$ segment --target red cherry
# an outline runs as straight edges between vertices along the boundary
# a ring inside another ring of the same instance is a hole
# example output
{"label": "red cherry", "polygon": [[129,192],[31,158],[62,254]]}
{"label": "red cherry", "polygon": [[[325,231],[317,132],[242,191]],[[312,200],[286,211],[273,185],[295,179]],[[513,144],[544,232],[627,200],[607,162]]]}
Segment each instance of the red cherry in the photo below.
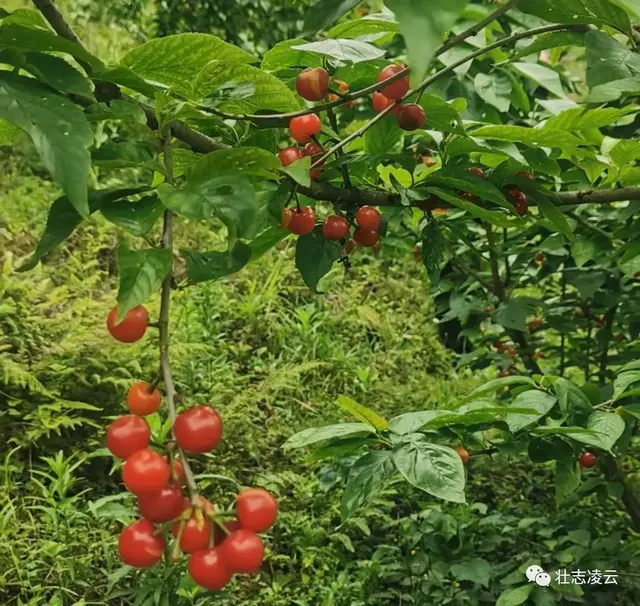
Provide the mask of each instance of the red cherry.
{"label": "red cherry", "polygon": [[[334,80],[334,87],[337,87],[338,89],[343,95],[349,92],[349,86],[346,82],[339,80]],[[344,103],[344,106],[350,108],[355,107],[356,103],[353,99]],[[332,103],[340,98],[337,94],[330,94],[329,99]]]}
{"label": "red cherry", "polygon": [[469,173],[470,173],[481,178],[487,178],[483,169],[479,167],[471,167],[467,169]]}
{"label": "red cherry", "polygon": [[[202,526],[198,529],[198,522],[195,517],[191,517],[185,524],[180,541],[180,547],[184,553],[193,553],[207,548],[209,540],[211,527],[209,522],[205,517],[202,521]],[[172,527],[172,533],[175,539],[178,535],[181,522],[176,520]]]}
{"label": "red cherry", "polygon": [[422,160],[425,166],[429,168],[434,166],[438,163],[437,162],[432,156],[428,155],[424,155],[423,157],[422,155]]}
{"label": "red cherry", "polygon": [[310,140],[312,136],[317,136],[321,131],[322,125],[319,117],[315,114],[307,114],[292,118],[289,124],[289,127],[291,135],[298,143],[305,143]]}
{"label": "red cherry", "polygon": [[151,414],[159,409],[161,402],[161,396],[160,392],[156,387],[151,393],[149,390],[150,384],[145,382],[138,382],[133,385],[128,392],[127,397],[127,406],[132,413],[139,416],[143,416]]}
{"label": "red cherry", "polygon": [[[314,163],[316,158],[324,153],[322,147],[318,143],[311,141],[305,145],[302,151],[304,157],[312,157],[312,163]],[[319,177],[323,172],[322,170],[315,168],[317,169],[311,169],[309,174],[311,179],[315,179]],[[321,165],[325,164],[326,161],[322,161]]]}
{"label": "red cherry", "polygon": [[[376,113],[380,113],[395,102],[391,99],[387,98],[385,95],[380,92],[374,92],[372,96],[372,102],[373,108]],[[397,113],[397,106],[396,108],[388,113]]]}
{"label": "red cherry", "polygon": [[455,450],[460,457],[462,461],[463,465],[467,463],[469,459],[469,455],[468,451],[464,448],[458,446]]}
{"label": "red cherry", "polygon": [[221,549],[225,562],[230,569],[235,573],[248,574],[254,574],[258,572],[264,558],[264,547],[261,538],[254,532],[250,530],[242,528],[234,532],[226,538],[220,549]]}
{"label": "red cherry", "polygon": [[162,536],[154,536],[155,528],[147,519],[141,519],[128,526],[121,532],[118,542],[118,548],[120,556],[125,564],[138,568],[147,568],[152,566],[160,560],[164,552],[165,543]]}
{"label": "red cherry", "polygon": [[533,172],[529,171],[523,171],[515,173],[515,176],[517,176],[525,178],[532,180],[534,180],[534,176]]}
{"label": "red cherry", "polygon": [[226,534],[218,524],[214,524],[214,542],[216,546],[218,546],[223,543],[230,534],[241,528],[241,525],[236,519],[225,522],[224,525],[228,532]]}
{"label": "red cherry", "polygon": [[136,452],[146,448],[149,444],[150,440],[150,428],[145,420],[135,415],[124,415],[112,422],[107,429],[106,438],[107,447],[114,456],[125,459]]}
{"label": "red cherry", "polygon": [[[403,77],[379,89],[380,91],[387,99],[397,100],[404,96],[409,91],[409,80],[407,77]],[[399,65],[394,64],[386,67],[380,72],[378,79],[378,84],[400,72],[405,70],[405,68]]]}
{"label": "red cherry", "polygon": [[278,511],[278,505],[276,500],[270,493],[265,490],[257,488],[243,490],[236,498],[235,506],[237,518],[242,527],[253,531],[257,533],[266,531],[273,525],[277,517]]}
{"label": "red cherry", "polygon": [[358,209],[355,216],[355,220],[358,226],[364,230],[371,231],[377,230],[381,221],[380,213],[373,206],[363,206]]}
{"label": "red cherry", "polygon": [[376,231],[364,230],[361,228],[355,229],[354,236],[353,236],[356,243],[363,247],[372,247],[378,242],[379,238],[379,233]]}
{"label": "red cherry", "polygon": [[320,67],[306,69],[296,77],[296,90],[301,97],[309,101],[318,101],[323,99],[327,93],[329,85],[329,76],[326,70]]}
{"label": "red cherry", "polygon": [[494,310],[494,306],[492,305],[488,305],[485,310],[486,313],[492,313]]}
{"label": "red cherry", "polygon": [[406,104],[400,105],[397,112],[396,119],[398,126],[405,131],[412,131],[420,128],[424,125],[425,115],[424,109],[420,105],[413,103],[410,104]]}
{"label": "red cherry", "polygon": [[528,198],[527,194],[514,185],[509,185],[507,189],[508,196],[513,203],[516,210],[521,217],[527,214],[528,208]]}
{"label": "red cherry", "polygon": [[179,414],[174,424],[174,429],[176,440],[181,447],[187,452],[200,454],[208,452],[216,448],[221,439],[223,430],[223,423],[218,413],[213,408],[206,406],[196,406]]}
{"label": "red cherry", "polygon": [[288,166],[294,162],[303,158],[302,153],[299,148],[294,146],[290,146],[282,150],[278,154],[278,156],[282,166],[284,167]]}
{"label": "red cherry", "polygon": [[297,235],[305,235],[311,233],[315,227],[316,217],[314,210],[311,207],[303,206],[298,210],[297,208],[293,209],[293,214],[288,226],[290,232]]}
{"label": "red cherry", "polygon": [[579,461],[580,465],[584,468],[592,468],[596,462],[596,458],[594,454],[590,452],[585,452],[580,455]]}
{"label": "red cherry", "polygon": [[346,237],[349,232],[349,223],[346,218],[334,214],[326,219],[323,225],[323,234],[327,240],[340,240]]}
{"label": "red cherry", "polygon": [[157,493],[142,494],[138,499],[138,507],[141,514],[144,518],[154,523],[165,523],[178,517],[183,512],[184,497],[180,488],[176,485],[169,484]]}
{"label": "red cherry", "polygon": [[116,324],[117,310],[115,306],[109,314],[107,320],[107,328],[111,335],[117,340],[124,343],[132,343],[137,341],[143,337],[146,331],[149,321],[149,316],[147,311],[143,306],[139,305],[128,312],[120,323]]}
{"label": "red cherry", "polygon": [[155,451],[148,448],[139,450],[127,458],[123,466],[122,473],[123,480],[125,485],[129,491],[137,496],[150,493],[156,493],[163,489],[168,483],[170,476],[170,469],[166,460],[159,454]]}
{"label": "red cherry", "polygon": [[190,575],[196,584],[208,590],[218,591],[224,588],[232,579],[232,573],[225,564],[221,551],[217,548],[203,550],[197,551],[190,556],[188,566]]}

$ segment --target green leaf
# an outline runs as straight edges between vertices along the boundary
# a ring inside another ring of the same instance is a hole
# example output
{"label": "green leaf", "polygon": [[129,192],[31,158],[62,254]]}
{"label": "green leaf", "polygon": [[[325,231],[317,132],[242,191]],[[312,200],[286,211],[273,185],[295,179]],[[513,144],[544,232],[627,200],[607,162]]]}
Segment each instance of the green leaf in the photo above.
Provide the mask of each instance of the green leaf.
{"label": "green leaf", "polygon": [[138,236],[143,236],[151,230],[164,210],[156,195],[150,195],[136,201],[118,200],[108,203],[101,204],[100,211],[107,220],[124,229],[125,229]]}
{"label": "green leaf", "polygon": [[373,34],[394,33],[400,32],[400,25],[387,13],[378,13],[369,15],[350,21],[345,21],[333,27],[328,33],[328,38],[356,38]]}
{"label": "green leaf", "polygon": [[0,145],[10,145],[17,141],[23,133],[23,131],[6,120],[0,119]]}
{"label": "green leaf", "polygon": [[[456,194],[433,186],[428,186],[427,191],[448,202],[454,206],[469,213],[471,215],[500,227],[513,227],[513,225],[506,215],[501,212],[486,209],[478,204],[468,201]],[[429,185],[430,180],[424,182]]]}
{"label": "green leaf", "polygon": [[373,433],[373,429],[370,425],[359,423],[342,423],[316,428],[312,428],[304,430],[293,435],[284,443],[283,448],[285,450],[304,447],[316,443],[343,438],[347,436],[364,435]]}
{"label": "green leaf", "polygon": [[280,168],[280,170],[291,177],[291,178],[302,186],[309,187],[311,182],[310,177],[310,167],[312,163],[312,157],[306,156],[286,166]]}
{"label": "green leaf", "polygon": [[640,75],[635,77],[627,78],[596,86],[591,90],[589,95],[585,100],[586,103],[604,103],[614,101],[625,95],[637,95],[640,91]]}
{"label": "green leaf", "polygon": [[417,85],[424,77],[437,50],[444,40],[445,33],[449,31],[462,13],[468,3],[464,0],[388,0],[384,3],[395,15],[400,27],[407,49],[408,62],[411,69],[411,81],[413,86]]}
{"label": "green leaf", "polygon": [[420,98],[419,103],[425,111],[425,128],[429,127],[444,132],[450,132],[465,133],[460,115],[451,102],[447,102],[435,95],[429,94],[425,94]]}
{"label": "green leaf", "polygon": [[[17,270],[26,271],[35,267],[40,260],[68,238],[83,220],[65,195],[55,200],[50,209],[44,231],[32,256]],[[108,190],[108,189],[89,192],[88,199],[90,212],[94,212],[102,207],[129,196],[147,191],[150,187],[144,186],[136,188]]]}
{"label": "green leaf", "polygon": [[364,148],[366,154],[381,154],[390,152],[402,138],[402,132],[397,125],[395,117],[387,115],[377,122],[370,128],[366,132],[364,138]]}
{"label": "green leaf", "polygon": [[559,31],[561,32],[552,32],[536,36],[532,42],[528,43],[524,46],[518,46],[516,52],[509,59],[513,61],[533,54],[537,54],[544,50],[565,46],[585,46],[585,32]]}
{"label": "green leaf", "polygon": [[535,386],[534,381],[528,377],[524,376],[510,376],[506,377],[502,377],[488,381],[475,389],[467,396],[463,398],[460,402],[467,402],[490,393],[498,391],[503,389],[503,387],[518,384],[525,384]]}
{"label": "green leaf", "polygon": [[629,18],[623,10],[606,0],[524,0],[517,5],[521,11],[534,15],[552,23],[583,24],[592,24],[600,26],[609,26],[628,34],[630,27]]}
{"label": "green leaf", "polygon": [[501,303],[497,309],[492,313],[492,320],[507,329],[517,330],[522,332],[526,331],[526,322],[528,311],[527,304],[516,298]]}
{"label": "green leaf", "polygon": [[94,164],[111,168],[133,167],[148,168],[157,168],[154,159],[154,148],[149,142],[141,141],[108,141],[90,154]]}
{"label": "green leaf", "polygon": [[585,35],[586,57],[587,68],[586,77],[587,86],[591,89],[615,81],[622,80],[640,75],[640,57],[629,47],[624,45],[602,32],[596,31],[590,31]]}
{"label": "green leaf", "polygon": [[558,504],[565,502],[570,496],[574,494],[581,482],[581,476],[579,464],[572,452],[565,458],[556,461],[555,476],[555,497]]}
{"label": "green leaf", "polygon": [[0,116],[23,130],[29,135],[45,166],[51,173],[79,214],[86,217],[89,213],[87,198],[87,186],[90,164],[90,156],[87,148],[93,141],[93,134],[82,111],[70,101],[33,79],[5,71],[0,71]]}
{"label": "green leaf", "polygon": [[188,172],[189,180],[203,181],[207,180],[209,176],[222,173],[242,173],[253,176],[262,177],[274,177],[275,173],[281,168],[278,158],[272,153],[256,147],[239,147],[231,149],[221,149],[199,157],[196,162],[192,164]]}
{"label": "green leaf", "polygon": [[615,123],[623,117],[631,113],[638,113],[640,109],[634,105],[621,108],[603,108],[587,110],[582,107],[572,108],[564,111],[548,119],[543,128],[557,128],[563,130],[578,131],[593,128],[600,128]]}
{"label": "green leaf", "polygon": [[57,35],[51,30],[27,26],[16,22],[4,21],[0,25],[0,48],[11,48],[24,51],[37,52],[60,52],[68,54],[88,63],[95,69],[103,68],[101,61],[77,44]]}
{"label": "green leaf", "polygon": [[522,63],[516,62],[511,65],[522,74],[547,90],[561,98],[566,98],[567,94],[563,90],[559,75],[555,70],[536,63]]}
{"label": "green leaf", "polygon": [[12,11],[6,16],[2,18],[1,10],[0,15],[3,24],[14,23],[30,27],[43,29],[50,32],[51,28],[44,17],[39,11],[25,8],[21,8]]}
{"label": "green leaf", "polygon": [[584,236],[577,236],[571,248],[571,253],[577,267],[581,267],[590,260],[594,259],[598,251],[598,247],[595,240],[583,237]]}
{"label": "green leaf", "polygon": [[109,104],[105,103],[98,103],[88,106],[85,110],[85,115],[90,122],[98,122],[104,120],[123,120],[141,124],[146,124],[146,115],[140,106],[135,103],[117,99],[109,102]]}
{"label": "green leaf", "polygon": [[184,33],[153,39],[131,50],[122,58],[120,65],[130,69],[139,76],[149,81],[162,83],[180,93],[189,93],[192,89],[193,83],[205,67],[212,61],[230,63],[251,63],[257,61],[252,55],[212,35],[199,33]]}
{"label": "green leaf", "polygon": [[440,278],[441,266],[444,259],[445,242],[441,232],[436,222],[432,220],[424,229],[422,235],[422,240],[421,259],[426,269],[432,286],[436,286],[439,282]]}
{"label": "green leaf", "polygon": [[436,497],[449,501],[464,503],[465,499],[464,491],[465,479],[464,469],[460,457],[454,449],[427,441],[421,436],[415,434],[414,438],[396,445],[393,452],[393,460],[400,474],[412,485]]}
{"label": "green leaf", "polygon": [[613,399],[616,400],[633,384],[640,381],[640,370],[633,370],[620,373],[616,377],[613,384]]}
{"label": "green leaf", "polygon": [[558,231],[564,235],[572,242],[575,237],[570,225],[565,216],[553,202],[549,200],[543,192],[524,186],[526,192],[533,200],[542,214],[547,218]]}
{"label": "green leaf", "polygon": [[289,67],[294,66],[317,67],[322,66],[322,59],[318,55],[306,51],[294,50],[293,47],[305,44],[308,41],[301,39],[292,39],[279,42],[264,54],[261,66],[263,70],[272,71],[277,71]]}
{"label": "green leaf", "polygon": [[587,422],[587,429],[598,432],[598,435],[579,433],[570,436],[577,441],[609,451],[611,450],[616,442],[623,434],[625,427],[625,423],[621,416],[614,413],[601,411],[597,411],[591,414]]}
{"label": "green leaf", "polygon": [[453,577],[458,581],[469,581],[487,587],[489,586],[491,571],[491,564],[486,560],[482,558],[475,558],[454,564],[450,567],[450,571]]}
{"label": "green leaf", "polygon": [[[640,17],[640,0],[611,0],[613,4],[617,5],[626,11],[630,15],[635,15],[636,17]],[[633,20],[637,22],[637,19]]]}
{"label": "green leaf", "polygon": [[[564,438],[554,435],[543,435],[539,437],[533,437],[529,443],[527,451],[531,460],[536,463],[541,463],[553,460],[561,460],[571,456],[575,462],[574,452],[572,447]],[[537,428],[536,433],[544,429],[559,429],[557,428]]]}
{"label": "green leaf", "polygon": [[342,520],[346,520],[355,510],[370,500],[379,485],[393,474],[394,467],[390,451],[374,451],[364,455],[357,460],[350,469],[347,483],[342,496],[340,508]]}
{"label": "green leaf", "polygon": [[318,293],[317,287],[319,280],[329,272],[332,267],[334,262],[341,257],[341,247],[340,242],[330,241],[325,238],[322,232],[322,227],[317,226],[310,234],[300,236],[297,241],[296,248],[295,263],[305,283],[314,293]]}
{"label": "green leaf", "polygon": [[516,587],[510,587],[502,591],[496,602],[496,606],[517,606],[526,602],[535,585],[532,583]]}
{"label": "green leaf", "polygon": [[389,428],[387,421],[384,418],[374,411],[346,396],[342,395],[337,398],[338,406],[359,420],[372,426],[379,431],[383,431]]}
{"label": "green leaf", "polygon": [[485,102],[495,107],[501,112],[508,112],[511,103],[510,100],[513,87],[511,79],[506,74],[499,72],[483,73],[479,71],[474,80],[474,90]]}
{"label": "green leaf", "polygon": [[506,420],[510,430],[514,433],[522,429],[535,423],[550,411],[557,402],[557,397],[538,390],[527,390],[516,397],[510,406],[516,408],[528,408],[537,411],[536,414],[529,414],[515,413],[507,416]]}
{"label": "green leaf", "polygon": [[554,383],[554,387],[562,413],[568,416],[568,422],[583,425],[593,411],[593,406],[582,390],[572,382],[563,378],[558,378]]}
{"label": "green leaf", "polygon": [[253,240],[248,243],[251,252],[250,263],[259,259],[281,241],[290,236],[290,232],[288,230],[278,227],[272,226],[262,232]]}
{"label": "green leaf", "polygon": [[602,269],[587,269],[569,268],[564,271],[566,282],[577,289],[583,299],[590,299],[596,292],[599,288],[603,286],[607,278],[608,272]]}
{"label": "green leaf", "polygon": [[305,34],[314,34],[326,28],[359,4],[363,0],[319,0],[307,9],[305,16],[303,30]]}
{"label": "green leaf", "polygon": [[121,321],[130,310],[148,301],[152,294],[159,289],[162,282],[171,269],[172,259],[172,252],[167,249],[130,250],[126,245],[119,245],[117,253],[117,260],[120,280],[118,293],[117,322]]}
{"label": "green leaf", "polygon": [[255,193],[249,181],[236,174],[220,174],[211,176],[206,180],[187,180],[186,184],[180,189],[165,183],[161,184],[157,190],[159,196],[165,207],[179,214],[192,219],[203,220],[216,216],[226,224],[230,232],[230,236],[242,237],[251,231],[256,215],[256,202]]}
{"label": "green leaf", "polygon": [[185,249],[181,249],[181,253],[184,257],[186,262],[189,281],[193,283],[216,280],[239,271],[249,262],[251,255],[251,248],[246,244],[242,242],[236,242],[233,248],[229,251],[217,251],[203,252]]}
{"label": "green leaf", "polygon": [[100,70],[94,76],[101,80],[114,83],[140,93],[154,100],[156,93],[166,90],[168,87],[158,82],[149,82],[128,68],[121,65]]}
{"label": "green leaf", "polygon": [[353,63],[357,63],[382,58],[385,54],[385,50],[363,41],[347,39],[328,39],[320,41],[303,44],[291,47],[295,50],[305,51],[328,57],[342,62]]}
{"label": "green leaf", "polygon": [[399,435],[403,435],[416,432],[422,428],[427,423],[436,417],[444,415],[448,415],[451,411],[441,410],[427,410],[405,413],[393,418],[389,423],[389,429],[393,432]]}
{"label": "green leaf", "polygon": [[584,145],[587,143],[568,132],[555,129],[550,129],[534,128],[511,125],[487,125],[476,129],[472,132],[472,136],[484,139],[503,141],[510,141],[527,145],[533,147],[542,146],[565,150],[569,152],[575,152],[580,145]]}

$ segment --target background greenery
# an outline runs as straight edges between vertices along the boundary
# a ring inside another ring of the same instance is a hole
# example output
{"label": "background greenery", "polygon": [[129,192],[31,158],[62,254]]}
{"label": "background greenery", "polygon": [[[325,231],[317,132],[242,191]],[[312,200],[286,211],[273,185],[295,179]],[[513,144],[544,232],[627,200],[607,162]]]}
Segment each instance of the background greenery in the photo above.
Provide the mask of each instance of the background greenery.
{"label": "background greenery", "polygon": [[[267,540],[269,559],[260,577],[236,581],[220,596],[202,596],[181,570],[134,572],[120,566],[115,545],[120,527],[134,517],[133,501],[122,489],[103,442],[105,424],[124,411],[124,396],[131,383],[153,374],[158,354],[155,334],[127,348],[108,340],[104,320],[115,300],[115,234],[100,217],[94,217],[42,265],[25,275],[13,272],[31,253],[57,191],[29,150],[4,148],[0,157],[0,462],[0,599],[3,604],[220,604],[334,606],[418,604],[492,604],[510,586],[521,586],[527,565],[539,564],[548,569],[617,569],[620,585],[560,587],[560,601],[593,604],[637,604],[640,600],[639,541],[615,495],[576,499],[556,508],[551,469],[506,458],[473,457],[468,468],[468,505],[441,503],[399,481],[389,484],[371,505],[340,526],[339,501],[349,461],[330,462],[283,454],[281,444],[296,430],[342,419],[334,399],[343,392],[385,414],[448,406],[497,370],[479,374],[453,368],[455,357],[441,345],[434,322],[434,309],[423,267],[410,255],[359,253],[349,274],[336,270],[323,282],[330,295],[313,296],[294,269],[292,243],[285,241],[261,260],[231,278],[176,293],[172,315],[173,357],[178,388],[188,401],[213,404],[225,419],[223,446],[196,465],[207,498],[223,506],[230,504],[238,485],[262,485],[278,496],[283,513]],[[169,33],[168,27],[220,32],[219,15],[194,10],[209,3],[158,3],[157,12],[143,2],[118,2],[114,12],[95,11],[95,2],[66,3],[93,48],[114,56],[150,32]],[[306,10],[303,2],[252,3],[264,10],[287,10],[283,30],[258,31],[241,44],[259,51],[296,31],[293,21]],[[204,247],[217,237],[195,224],[179,231],[193,247]],[[548,592],[535,589],[529,598],[539,606],[547,604]],[[634,449],[622,462],[628,471],[635,470]],[[522,603],[507,593],[500,606]],[[232,23],[235,32],[248,30],[240,21]],[[122,174],[108,175],[119,183]]]}

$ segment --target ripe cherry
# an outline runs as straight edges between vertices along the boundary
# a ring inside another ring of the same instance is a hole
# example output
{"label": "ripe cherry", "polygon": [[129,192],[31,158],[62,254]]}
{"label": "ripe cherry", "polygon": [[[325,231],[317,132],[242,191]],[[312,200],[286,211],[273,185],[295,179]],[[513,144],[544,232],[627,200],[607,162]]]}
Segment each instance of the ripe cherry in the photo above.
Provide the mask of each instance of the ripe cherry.
{"label": "ripe cherry", "polygon": [[507,351],[508,355],[513,359],[515,359],[517,355],[516,349],[513,347],[511,347],[507,349]]}
{"label": "ripe cherry", "polygon": [[467,169],[469,173],[470,173],[481,178],[487,178],[483,169],[479,167],[471,167]]}
{"label": "ripe cherry", "polygon": [[289,124],[289,127],[291,135],[298,143],[305,143],[309,141],[311,137],[320,134],[322,126],[320,119],[316,114],[308,114],[292,118]]}
{"label": "ripe cherry", "polygon": [[296,77],[296,90],[301,97],[309,101],[318,101],[323,99],[327,93],[329,85],[329,76],[326,70],[320,67],[306,69]]}
{"label": "ripe cherry", "polygon": [[363,206],[358,209],[355,216],[355,220],[358,226],[364,230],[373,231],[378,230],[381,220],[381,216],[377,209],[371,206]]}
{"label": "ripe cherry", "polygon": [[534,256],[534,260],[537,265],[541,265],[543,264],[545,260],[545,256],[543,252],[539,252]]}
{"label": "ripe cherry", "polygon": [[148,447],[150,440],[150,428],[145,420],[135,415],[124,415],[112,422],[107,429],[106,438],[107,447],[114,456],[125,459],[136,452]]}
{"label": "ripe cherry", "polygon": [[294,146],[290,146],[279,151],[278,156],[282,166],[284,167],[288,166],[294,162],[303,158],[302,153],[299,148]]}
{"label": "ripe cherry", "polygon": [[[383,95],[389,99],[396,100],[404,96],[409,91],[409,80],[407,77],[403,77],[381,88],[380,91]],[[379,73],[378,82],[379,83],[391,77],[400,72],[406,69],[402,66],[395,64],[386,67]]]}
{"label": "ripe cherry", "polygon": [[515,173],[515,176],[517,176],[525,178],[532,180],[534,180],[534,176],[533,172],[529,171],[523,171]]}
{"label": "ripe cherry", "polygon": [[594,454],[590,452],[583,452],[580,456],[579,461],[580,465],[584,468],[592,468],[596,462],[596,458]]}
{"label": "ripe cherry", "polygon": [[166,459],[155,451],[147,448],[134,453],[127,458],[123,466],[122,473],[123,480],[125,485],[129,491],[137,496],[150,493],[156,493],[163,489],[168,483],[170,476],[170,469]]}
{"label": "ripe cherry", "polygon": [[498,340],[493,341],[493,345],[499,353],[505,350],[506,346],[505,344]]}
{"label": "ripe cherry", "polygon": [[494,310],[495,309],[493,305],[488,305],[485,310],[486,313],[492,313]]}
{"label": "ripe cherry", "polygon": [[147,568],[152,566],[162,558],[164,551],[165,543],[163,537],[154,535],[155,529],[154,525],[146,519],[141,519],[128,526],[121,532],[118,542],[118,548],[120,556],[125,564],[138,568]]}
{"label": "ripe cherry", "polygon": [[[349,92],[349,86],[346,82],[339,80],[335,80],[334,85],[343,95]],[[356,106],[355,100],[351,100],[344,103],[345,107],[351,108]],[[337,100],[341,97],[335,94],[330,94],[328,99],[332,102]]]}
{"label": "ripe cherry", "polygon": [[463,465],[467,463],[469,459],[469,455],[468,451],[464,448],[458,446],[455,450],[460,457],[462,461]]}
{"label": "ripe cherry", "polygon": [[516,210],[520,216],[524,216],[528,210],[528,198],[527,194],[514,185],[509,185],[507,189],[508,196],[514,204]]}
{"label": "ripe cherry", "polygon": [[289,223],[288,228],[291,233],[298,235],[305,235],[312,232],[316,223],[316,216],[314,211],[311,207],[303,206],[298,209],[294,207],[292,217]]}
{"label": "ripe cherry", "polygon": [[240,529],[241,525],[236,519],[230,520],[224,523],[227,532],[224,531],[218,524],[214,524],[214,544],[218,546],[223,543],[230,534]]}
{"label": "ripe cherry", "polygon": [[[374,92],[372,96],[372,102],[373,108],[376,113],[380,113],[384,110],[391,105],[393,105],[394,101],[388,98],[380,92]],[[388,113],[397,113],[397,106],[396,108]]]}
{"label": "ripe cherry", "polygon": [[177,485],[169,484],[156,493],[142,494],[138,499],[138,507],[141,514],[146,520],[155,523],[164,523],[172,520],[176,518],[182,513],[184,505],[184,497],[181,489]]}
{"label": "ripe cherry", "polygon": [[117,307],[114,307],[109,314],[107,320],[107,328],[111,335],[117,340],[124,343],[132,343],[137,341],[143,337],[146,331],[149,321],[149,316],[147,311],[143,306],[139,305],[128,312],[120,323],[116,324],[117,312]]}
{"label": "ripe cherry", "polygon": [[349,232],[349,223],[345,217],[337,215],[333,215],[326,219],[323,225],[323,233],[326,239],[331,240],[340,240],[346,237]]}
{"label": "ripe cherry", "polygon": [[276,499],[269,493],[265,490],[258,488],[253,488],[242,491],[236,498],[235,506],[237,519],[242,527],[253,531],[257,533],[266,531],[273,525],[277,517],[278,511],[278,505]]}
{"label": "ripe cherry", "polygon": [[151,414],[159,409],[161,402],[161,395],[159,390],[156,388],[149,392],[150,384],[145,382],[138,382],[133,385],[128,392],[127,397],[127,406],[132,413],[139,416],[143,416]]}
{"label": "ripe cherry", "polygon": [[261,538],[254,532],[247,529],[241,528],[227,537],[221,547],[224,560],[228,567],[232,572],[237,573],[254,574],[258,572],[264,558],[264,547]]}
{"label": "ripe cherry", "polygon": [[178,414],[174,424],[174,429],[176,440],[180,446],[187,452],[200,454],[208,452],[217,447],[221,439],[223,430],[223,423],[218,413],[213,408],[206,406],[196,406]]}
{"label": "ripe cherry", "polygon": [[379,234],[377,231],[365,230],[359,228],[355,230],[353,237],[356,243],[363,247],[373,247],[379,240]]}
{"label": "ripe cherry", "polygon": [[412,131],[420,128],[423,126],[425,119],[425,113],[423,108],[419,105],[414,103],[404,104],[399,106],[396,116],[397,123],[400,128],[406,131]]}
{"label": "ripe cherry", "polygon": [[217,547],[212,549],[203,549],[192,554],[189,559],[188,567],[190,575],[196,584],[208,590],[218,591],[224,588],[232,579],[232,573],[225,564],[223,556],[221,552]]}
{"label": "ripe cherry", "polygon": [[[211,529],[211,523],[204,517],[200,522],[200,528],[198,521],[195,517],[191,517],[185,524],[180,541],[180,547],[184,553],[193,553],[202,549],[206,549],[208,545]],[[175,539],[178,537],[181,521],[176,521],[172,527],[172,533]]]}
{"label": "ripe cherry", "polygon": [[[302,151],[303,156],[312,158],[312,163],[315,163],[316,159],[324,153],[322,148],[317,142],[311,141],[305,145]],[[322,169],[310,169],[310,178],[315,179],[323,173]],[[324,160],[321,164],[325,164]]]}

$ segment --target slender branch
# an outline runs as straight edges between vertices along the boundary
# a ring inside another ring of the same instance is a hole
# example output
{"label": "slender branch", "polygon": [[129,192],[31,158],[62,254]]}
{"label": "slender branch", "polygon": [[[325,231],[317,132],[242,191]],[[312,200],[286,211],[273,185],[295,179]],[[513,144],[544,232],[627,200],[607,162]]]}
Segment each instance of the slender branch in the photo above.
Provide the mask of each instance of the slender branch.
{"label": "slender branch", "polygon": [[[561,332],[560,351],[560,359],[559,374],[562,378],[564,375],[566,360],[566,336],[564,331]],[[561,273],[561,302],[563,305],[565,300],[566,294],[566,285],[567,287],[566,278],[563,270]]]}
{"label": "slender branch", "polygon": [[456,259],[452,259],[452,265],[461,272],[468,275],[478,282],[484,289],[493,294],[495,294],[492,285],[488,282],[477,272],[475,270]]}
{"label": "slender branch", "polygon": [[604,329],[608,332],[606,341],[603,345],[599,363],[599,381],[602,386],[605,383],[606,379],[610,343],[611,343],[613,325],[618,306],[617,302],[613,307],[608,310],[605,315],[605,320]]}
{"label": "slender branch", "polygon": [[489,251],[490,259],[490,264],[493,282],[493,291],[500,301],[506,301],[506,294],[504,289],[504,285],[500,276],[498,262],[498,257],[496,248],[495,237],[491,224],[487,223],[485,225],[485,229]]}
{"label": "slender branch", "polygon": [[566,30],[584,30],[590,27],[583,25],[559,25],[555,24],[522,31],[504,38],[471,53],[438,71],[424,80],[415,88],[410,90],[399,100],[387,107],[361,127],[343,140],[328,150],[312,167],[316,167],[337,151],[361,136],[375,124],[391,112],[401,103],[413,95],[425,89],[439,79],[451,73],[458,67],[471,60],[492,50],[515,42],[522,39],[548,32]]}
{"label": "slender branch", "polygon": [[[161,370],[166,393],[166,399],[170,418],[172,425],[172,434],[175,441],[175,432],[173,428],[177,415],[175,400],[176,392],[170,363],[169,348],[170,339],[169,334],[169,323],[171,295],[171,289],[173,277],[172,268],[163,281],[161,293],[161,304],[159,322],[159,330],[160,358]],[[198,490],[186,455],[178,445],[177,449],[184,470],[185,480],[191,498],[191,502],[194,507],[199,505]],[[173,184],[173,161],[171,144],[172,140],[172,129],[170,125],[164,129],[163,137],[164,149],[164,158],[168,183]],[[169,250],[172,258],[171,263],[173,267],[173,213],[167,209],[164,214],[163,232],[161,245],[163,249]]]}
{"label": "slender branch", "polygon": [[628,187],[626,188],[594,190],[594,189],[576,192],[559,192],[554,194],[561,205],[576,205],[589,202],[604,203],[619,201],[625,201],[640,200],[640,188],[636,187]]}
{"label": "slender branch", "polygon": [[[352,186],[348,170],[347,164],[342,164],[340,168],[342,174],[344,187],[347,188],[351,188]],[[338,125],[336,116],[333,110],[329,108],[327,114],[331,127],[336,134],[338,134]],[[338,157],[342,155],[342,149],[337,154]]]}
{"label": "slender branch", "polygon": [[500,17],[521,1],[519,0],[511,0],[488,15],[486,18],[446,41],[436,52],[436,57],[453,47],[458,45],[469,37],[477,34],[485,27],[492,22]]}

